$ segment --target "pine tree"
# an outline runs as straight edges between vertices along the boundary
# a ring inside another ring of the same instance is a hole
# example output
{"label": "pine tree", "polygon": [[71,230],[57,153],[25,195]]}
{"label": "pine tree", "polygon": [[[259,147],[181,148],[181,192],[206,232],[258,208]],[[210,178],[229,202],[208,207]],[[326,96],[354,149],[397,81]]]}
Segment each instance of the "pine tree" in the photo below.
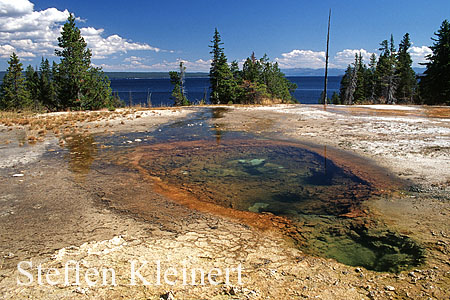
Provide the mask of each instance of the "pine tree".
{"label": "pine tree", "polygon": [[366,76],[366,96],[368,100],[372,103],[375,103],[376,99],[375,100],[376,85],[377,81],[378,81],[376,72],[377,60],[376,56],[373,52],[372,54],[369,63],[369,68],[367,69]]}
{"label": "pine tree", "polygon": [[[269,58],[267,54],[264,54],[262,58],[260,58],[259,62],[260,66],[259,75],[259,81],[267,86],[269,86],[271,82],[272,81],[276,82],[276,78],[274,77],[277,71],[275,67],[281,72],[278,68],[278,64],[276,63],[271,63]],[[284,73],[283,76],[284,78]]]}
{"label": "pine tree", "polygon": [[396,103],[395,94],[397,86],[397,78],[395,72],[397,65],[397,58],[396,56],[393,35],[391,35],[390,43],[386,40],[380,43],[381,47],[379,49],[381,52],[377,65],[376,72],[376,76],[378,80],[377,85],[377,95],[383,99],[383,101],[389,104]]}
{"label": "pine tree", "polygon": [[354,63],[349,65],[348,66],[342,79],[341,78],[340,91],[340,97],[342,104],[349,105],[355,104],[354,103],[354,94],[357,86],[358,80],[357,63],[358,59],[357,58],[358,56],[356,55]]}
{"label": "pine tree", "polygon": [[349,65],[341,81],[340,92],[338,96],[337,92],[334,100],[333,98],[331,102],[338,102],[349,105],[349,104],[364,103],[369,101],[373,102],[375,90],[375,82],[374,78],[376,61],[376,56],[372,54],[369,65],[369,69],[365,64],[361,53],[357,53],[355,57],[354,63]]}
{"label": "pine tree", "polygon": [[[340,84],[340,88],[339,97],[341,101],[342,104],[349,104],[349,89],[352,76],[353,72],[353,67],[349,64],[341,80]],[[351,96],[353,97],[353,93]]]}
{"label": "pine tree", "polygon": [[30,65],[26,68],[25,75],[25,86],[27,91],[28,91],[30,99],[30,102],[35,110],[38,110],[40,106],[39,95],[39,76],[37,71]]}
{"label": "pine tree", "polygon": [[257,60],[255,56],[254,52],[252,52],[251,57],[247,58],[243,65],[243,72],[242,70],[244,80],[248,80],[252,82],[263,82],[263,80],[260,76],[262,72],[263,67],[260,61]]}
{"label": "pine tree", "polygon": [[62,50],[55,50],[56,55],[61,57],[61,61],[57,68],[56,85],[59,104],[64,108],[70,107],[80,109],[95,109],[106,106],[111,102],[111,91],[109,87],[109,81],[100,69],[91,67],[91,52],[75,23],[75,18],[71,13],[62,29],[61,35],[58,39],[58,45]]}
{"label": "pine tree", "polygon": [[231,101],[235,100],[235,90],[237,86],[236,82],[228,64],[227,59],[221,46],[222,44],[220,35],[216,27],[210,48],[212,48],[211,52],[209,52],[213,55],[209,76],[210,77],[211,91],[210,100],[212,104],[216,104],[227,103]]}
{"label": "pine tree", "polygon": [[[278,63],[272,63],[266,54],[258,60],[253,52],[250,57],[247,58],[243,65],[243,70],[239,74],[238,86],[237,88],[238,94],[237,99],[238,103],[253,104],[259,104],[266,100],[271,99],[272,102],[295,103],[297,102],[290,92],[294,91],[297,87],[297,85],[287,80],[279,68]],[[237,62],[234,68],[235,70],[237,66]]]}
{"label": "pine tree", "polygon": [[39,69],[39,102],[45,107],[49,110],[53,110],[57,108],[56,98],[56,94],[53,81],[53,73],[48,60],[43,58],[42,59]]}
{"label": "pine tree", "polygon": [[63,109],[63,106],[60,99],[58,97],[59,84],[62,80],[60,78],[59,67],[58,69],[59,65],[54,61],[52,63],[51,71],[51,75],[54,91],[54,107],[56,110],[60,110]]}
{"label": "pine tree", "polygon": [[224,53],[222,53],[220,61],[221,61],[219,68],[219,80],[218,93],[219,99],[218,97],[219,102],[216,104],[225,103],[236,103],[237,97],[236,91],[237,87],[237,83],[234,77],[228,64]]}
{"label": "pine tree", "polygon": [[242,73],[239,69],[239,66],[237,61],[236,60],[232,61],[232,62],[230,66],[230,70],[233,75],[233,76],[237,83],[240,83],[238,82],[242,81]]}
{"label": "pine tree", "polygon": [[22,74],[23,70],[22,66],[23,66],[18,57],[15,53],[12,53],[8,62],[8,67],[4,76],[3,81],[0,88],[0,108],[8,110],[14,109],[18,109],[29,108],[31,104],[30,101],[30,96],[26,88],[25,84],[25,80]]}
{"label": "pine tree", "polygon": [[81,34],[80,30],[76,27],[75,18],[71,13],[62,29],[61,35],[58,39],[58,46],[63,50],[55,50],[56,55],[62,58],[58,67],[57,88],[57,95],[63,108],[80,106],[80,100],[82,96],[83,87],[86,83],[87,76],[91,61],[91,51],[87,48],[87,44]]}
{"label": "pine tree", "polygon": [[337,92],[333,92],[331,99],[331,103],[335,105],[337,105],[341,104],[340,98],[338,93]]}
{"label": "pine tree", "polygon": [[268,98],[271,96],[270,95],[267,90],[267,86],[258,82],[254,82],[249,80],[243,80],[242,84],[241,85],[242,92],[241,96],[238,100],[238,103],[243,104],[263,104],[263,100]]}
{"label": "pine tree", "polygon": [[221,62],[221,57],[223,53],[223,48],[220,46],[224,44],[221,41],[221,37],[216,27],[215,32],[213,37],[212,44],[211,49],[212,47],[211,53],[213,57],[212,60],[209,74],[211,87],[211,100],[210,98],[212,104],[216,104],[220,103],[219,92],[218,93],[219,88],[219,84],[221,79],[220,77],[219,70]]}
{"label": "pine tree", "polygon": [[102,70],[101,68],[96,68],[92,67],[88,69],[87,76],[85,80],[85,84],[82,91],[82,97],[80,103],[80,109],[85,110],[95,110],[103,108],[107,108],[111,110],[115,110],[115,106],[113,103],[112,90],[110,86],[110,80]]}
{"label": "pine tree", "polygon": [[355,59],[356,77],[356,82],[354,94],[354,103],[361,103],[365,101],[366,99],[366,81],[365,83],[366,75],[366,67],[363,61],[361,53],[355,55]]}
{"label": "pine tree", "polygon": [[426,104],[443,104],[450,105],[450,24],[448,20],[444,20],[440,28],[436,34],[435,32],[436,38],[431,38],[435,43],[431,46],[432,54],[427,56],[428,63],[425,64],[427,68],[424,73],[424,77],[420,79],[420,84],[421,96]]}
{"label": "pine tree", "polygon": [[271,63],[265,55],[261,60],[263,66],[262,73],[259,77],[263,79],[263,83],[267,86],[268,93],[270,94],[272,99],[280,99],[284,103],[295,103],[297,102],[291,93],[296,89],[297,89],[297,85],[295,83],[291,83],[280,70],[277,62]]}
{"label": "pine tree", "polygon": [[399,45],[397,56],[398,66],[396,72],[396,76],[398,79],[398,84],[396,92],[396,98],[401,101],[406,102],[412,102],[416,87],[417,82],[415,77],[415,73],[412,67],[412,60],[410,55],[408,51],[411,46],[410,38],[409,37],[409,33],[406,33],[403,37],[402,41]]}

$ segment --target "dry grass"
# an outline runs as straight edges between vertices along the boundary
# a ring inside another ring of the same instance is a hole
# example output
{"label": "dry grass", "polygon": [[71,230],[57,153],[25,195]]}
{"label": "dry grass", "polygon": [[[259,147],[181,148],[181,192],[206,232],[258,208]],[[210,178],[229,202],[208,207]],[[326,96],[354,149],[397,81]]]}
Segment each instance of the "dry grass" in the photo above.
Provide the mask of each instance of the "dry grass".
{"label": "dry grass", "polygon": [[21,128],[25,130],[27,136],[26,140],[31,144],[42,141],[49,132],[55,136],[75,132],[90,122],[99,121],[111,118],[112,114],[109,112],[84,112],[56,114],[37,114],[29,112],[0,112],[0,124],[5,125],[10,131],[14,128]]}
{"label": "dry grass", "polygon": [[[113,111],[104,110],[100,111],[66,112],[58,113],[39,114],[31,112],[10,112],[0,111],[0,124],[6,126],[8,131],[17,128],[24,129],[26,134],[28,143],[35,143],[43,140],[46,135],[50,134],[60,138],[64,135],[80,132],[86,132],[92,129],[102,127],[107,128],[112,127],[111,121],[116,119],[126,119],[131,120],[141,118],[143,111],[171,110],[174,112],[181,108],[167,107],[143,107],[138,105],[133,107],[120,109]],[[119,124],[124,124],[123,120]],[[98,122],[105,122],[102,124]]]}
{"label": "dry grass", "polygon": [[87,132],[90,130],[98,130],[105,127],[105,132],[110,131],[113,125],[110,121],[117,120],[120,125],[125,124],[124,120],[135,120],[144,117],[147,112],[157,113],[158,111],[167,110],[175,112],[183,108],[179,107],[143,107],[138,105],[131,107],[118,109],[114,111],[101,110],[97,111],[68,112],[48,113],[40,114],[28,111],[20,112],[4,111],[0,111],[0,125],[7,127],[1,130],[8,130],[19,129],[24,131],[26,136],[24,140],[31,144],[43,141],[47,135],[53,136],[61,139],[66,135],[70,134]]}

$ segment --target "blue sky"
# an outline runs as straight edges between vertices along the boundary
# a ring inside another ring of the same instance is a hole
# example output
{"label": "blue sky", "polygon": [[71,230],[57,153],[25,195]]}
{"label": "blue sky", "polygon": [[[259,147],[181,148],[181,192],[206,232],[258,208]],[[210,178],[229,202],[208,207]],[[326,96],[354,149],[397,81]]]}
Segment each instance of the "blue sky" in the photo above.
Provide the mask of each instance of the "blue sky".
{"label": "blue sky", "polygon": [[74,13],[85,38],[93,52],[93,63],[107,71],[166,71],[175,69],[180,59],[184,61],[189,71],[208,71],[210,61],[209,46],[215,26],[220,30],[228,59],[242,61],[254,51],[258,57],[266,53],[283,68],[323,68],[328,9],[332,8],[330,67],[345,68],[353,59],[355,52],[361,52],[367,61],[371,53],[376,53],[379,43],[393,34],[397,45],[404,33],[409,32],[413,43],[411,53],[415,65],[424,61],[424,55],[430,53],[431,38],[443,20],[450,17],[450,0],[420,1],[413,0],[405,1],[310,1],[288,0],[264,1],[174,0],[170,1],[56,0],[0,0],[0,70],[6,70],[9,55],[15,50],[24,64],[38,65],[42,56],[57,61],[54,53],[60,29],[69,12]]}

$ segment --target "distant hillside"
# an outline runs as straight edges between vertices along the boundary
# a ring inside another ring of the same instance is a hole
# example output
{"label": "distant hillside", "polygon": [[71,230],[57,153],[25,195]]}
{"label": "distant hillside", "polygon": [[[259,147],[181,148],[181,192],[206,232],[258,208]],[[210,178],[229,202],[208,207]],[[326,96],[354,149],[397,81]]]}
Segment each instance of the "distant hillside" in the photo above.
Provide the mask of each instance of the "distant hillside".
{"label": "distant hillside", "polygon": [[[289,69],[282,69],[281,71],[287,76],[324,76],[325,70],[323,69],[302,68],[301,68],[293,68]],[[337,76],[344,75],[345,71],[344,69],[343,69],[332,68],[328,69],[328,75],[331,76]]]}
{"label": "distant hillside", "polygon": [[[170,78],[168,72],[104,72],[110,79],[141,79],[164,78]],[[291,69],[282,69],[282,72],[287,76],[324,76],[324,69],[298,68],[293,68]],[[195,72],[189,73],[185,73],[187,78],[204,78],[209,76],[209,73],[203,72]],[[342,76],[346,70],[341,69],[332,68],[328,70],[328,76]],[[418,74],[422,74],[427,68],[420,67],[416,67],[412,69]],[[2,80],[6,72],[4,71],[0,71],[0,81]]]}
{"label": "distant hillside", "polygon": [[[105,72],[106,75],[111,79],[142,79],[163,78],[170,78],[168,72]],[[186,78],[204,78],[209,76],[209,74],[208,73],[200,72],[188,72],[185,74]]]}
{"label": "distant hillside", "polygon": [[[289,69],[282,69],[282,72],[287,76],[324,76],[325,70],[323,69],[300,68],[299,68],[293,68]],[[340,76],[344,75],[346,69],[331,68],[329,69],[328,70],[328,75],[331,76]],[[423,73],[426,69],[427,68],[420,67],[416,67],[412,69],[418,74],[423,74]]]}
{"label": "distant hillside", "polygon": [[421,75],[423,74],[426,69],[427,68],[421,67],[414,67],[413,70],[417,73],[415,74]]}
{"label": "distant hillside", "polygon": [[[170,78],[168,72],[105,72],[106,75],[111,79],[142,79],[163,78]],[[189,72],[184,75],[188,78],[204,78],[209,76],[209,73],[203,72],[195,72],[189,73]],[[7,71],[0,71],[0,80],[2,80],[6,72]]]}

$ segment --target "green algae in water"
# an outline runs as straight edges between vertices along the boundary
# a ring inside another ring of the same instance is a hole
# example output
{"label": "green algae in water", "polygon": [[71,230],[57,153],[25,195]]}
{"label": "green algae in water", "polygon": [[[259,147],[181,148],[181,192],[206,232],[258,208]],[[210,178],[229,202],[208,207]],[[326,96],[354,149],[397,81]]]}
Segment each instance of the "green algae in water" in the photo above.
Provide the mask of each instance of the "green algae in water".
{"label": "green algae in water", "polygon": [[[162,131],[155,131],[147,145],[161,144],[174,146],[168,149],[163,147],[144,150],[151,152],[151,158],[142,160],[138,163],[147,169],[150,173],[175,186],[183,186],[200,199],[236,209],[258,213],[268,212],[289,218],[298,228],[298,237],[294,238],[299,248],[307,253],[335,259],[342,263],[353,266],[362,266],[370,270],[396,272],[422,264],[425,256],[423,248],[406,236],[394,232],[382,225],[374,225],[369,228],[362,226],[358,220],[340,217],[354,209],[360,207],[361,203],[372,196],[373,188],[369,183],[342,169],[324,157],[300,147],[272,141],[256,140],[250,136],[224,131],[216,124],[210,127],[206,126],[204,114],[198,114],[192,118],[161,127]],[[86,173],[98,151],[93,139],[88,138],[76,139],[67,146],[75,156],[70,156],[69,165],[73,172]],[[149,131],[121,136],[103,137],[103,144],[114,148],[135,146],[122,143],[127,140],[148,139]],[[212,118],[220,118],[226,110],[213,109]]]}
{"label": "green algae in water", "polygon": [[246,165],[254,166],[258,166],[264,163],[265,161],[265,159],[263,158],[256,158],[254,159],[247,160],[245,159],[239,159],[238,162],[243,164]]}
{"label": "green algae in water", "polygon": [[[348,265],[365,267],[371,270],[397,272],[422,263],[424,258],[423,248],[407,237],[393,232],[381,224],[371,225],[369,229],[361,225],[360,220],[346,218],[341,216],[361,208],[361,203],[373,196],[374,188],[367,182],[337,166],[327,158],[293,144],[273,141],[259,140],[250,134],[225,131],[214,120],[220,119],[227,110],[223,108],[205,109],[186,120],[168,126],[164,126],[153,134],[153,142],[172,145],[170,149],[156,147],[149,159],[141,160],[140,165],[165,182],[178,187],[183,187],[199,199],[240,210],[262,213],[268,212],[289,218],[296,226],[298,234],[294,239],[299,247],[305,252],[335,259]],[[209,119],[211,124],[206,126]]]}
{"label": "green algae in water", "polygon": [[423,263],[423,250],[409,238],[392,232],[386,228],[375,230],[362,227],[354,220],[341,216],[361,207],[362,202],[372,197],[374,189],[370,184],[319,155],[303,148],[274,142],[253,140],[248,142],[236,141],[228,141],[219,146],[201,142],[172,148],[171,152],[153,153],[152,158],[141,162],[145,168],[165,181],[176,186],[185,186],[192,193],[201,199],[239,210],[261,213],[268,212],[289,218],[297,226],[299,234],[298,246],[306,252],[334,259],[348,265],[364,267],[371,270],[397,272]]}
{"label": "green algae in water", "polygon": [[263,209],[264,209],[268,206],[270,205],[266,203],[262,203],[256,202],[258,203],[255,203],[250,207],[247,209],[252,212],[258,213]]}
{"label": "green algae in water", "polygon": [[371,270],[392,272],[396,273],[422,264],[425,259],[425,255],[424,248],[420,246],[408,237],[392,231],[381,224],[368,228],[351,219],[335,219],[332,217],[322,222],[310,217],[310,225],[314,224],[314,230],[307,232],[303,232],[303,238],[309,241],[302,248],[305,252],[316,255],[318,254],[325,257],[333,258],[342,263],[353,266],[361,266]]}
{"label": "green algae in water", "polygon": [[[162,147],[144,150],[151,152],[150,158],[141,160],[139,164],[151,174],[174,186],[183,187],[199,199],[240,210],[262,213],[267,212],[286,217],[297,225],[299,236],[296,244],[305,252],[335,259],[348,265],[365,267],[371,270],[396,272],[421,263],[424,257],[422,248],[407,237],[393,233],[385,228],[377,234],[366,228],[357,229],[359,225],[353,220],[341,216],[360,208],[362,202],[372,197],[374,189],[369,183],[337,166],[331,161],[322,156],[298,146],[281,142],[258,140],[250,135],[225,131],[213,121],[220,118],[226,110],[212,109],[195,115],[190,119],[164,126],[153,134],[152,143],[162,143]],[[212,119],[212,126],[205,126],[208,119]],[[163,147],[169,143],[169,148]]]}

